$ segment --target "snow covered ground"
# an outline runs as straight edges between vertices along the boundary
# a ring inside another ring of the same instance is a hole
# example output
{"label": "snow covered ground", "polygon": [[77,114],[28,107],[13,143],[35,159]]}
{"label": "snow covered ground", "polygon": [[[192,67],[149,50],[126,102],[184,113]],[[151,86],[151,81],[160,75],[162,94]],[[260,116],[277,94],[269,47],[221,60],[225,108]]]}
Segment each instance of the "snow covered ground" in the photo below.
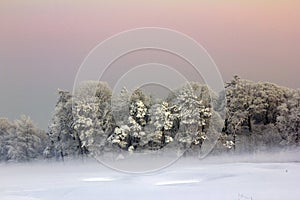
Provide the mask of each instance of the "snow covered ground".
{"label": "snow covered ground", "polygon": [[300,195],[299,181],[300,179],[300,169],[299,156],[295,155],[295,159],[289,159],[284,162],[277,157],[273,162],[269,162],[254,161],[251,157],[227,158],[222,157],[208,158],[202,161],[186,159],[181,159],[170,167],[154,173],[148,174],[127,174],[118,172],[105,167],[94,161],[79,162],[71,161],[64,163],[58,163],[52,162],[48,163],[20,164],[2,164],[0,167],[0,200],[7,200],[85,200],[128,199],[132,200],[165,199],[187,200],[191,199],[246,200],[254,200],[279,199],[294,200],[299,199]]}

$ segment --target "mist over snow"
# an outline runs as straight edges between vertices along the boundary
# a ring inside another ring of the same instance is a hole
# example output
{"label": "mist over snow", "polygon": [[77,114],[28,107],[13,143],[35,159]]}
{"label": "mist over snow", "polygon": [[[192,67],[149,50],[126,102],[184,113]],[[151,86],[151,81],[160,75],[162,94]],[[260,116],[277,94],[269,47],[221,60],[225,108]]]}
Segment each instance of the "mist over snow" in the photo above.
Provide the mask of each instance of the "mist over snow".
{"label": "mist over snow", "polygon": [[[257,199],[283,199],[294,200],[298,199],[300,192],[298,186],[300,175],[300,159],[298,151],[286,151],[284,152],[276,152],[255,154],[251,154],[224,156],[210,156],[202,160],[191,158],[182,158],[169,167],[155,172],[142,174],[122,173],[103,166],[93,159],[81,160],[71,160],[63,162],[40,162],[20,164],[1,164],[0,169],[0,200],[51,200],[62,199],[66,200],[97,199],[150,199],[215,199],[230,200],[234,199],[238,200]],[[134,165],[136,162],[130,162]]]}

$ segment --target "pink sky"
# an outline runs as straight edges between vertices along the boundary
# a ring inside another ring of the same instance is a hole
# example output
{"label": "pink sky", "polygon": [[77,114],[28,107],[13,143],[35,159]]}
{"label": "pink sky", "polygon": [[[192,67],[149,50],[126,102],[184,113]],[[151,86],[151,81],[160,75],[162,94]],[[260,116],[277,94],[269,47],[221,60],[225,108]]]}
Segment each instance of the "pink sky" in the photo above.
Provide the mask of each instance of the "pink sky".
{"label": "pink sky", "polygon": [[[299,74],[300,70],[300,1],[286,0],[261,1],[255,0],[224,0],[174,1],[168,0],[163,3],[157,0],[147,1],[121,1],[82,1],[34,0],[25,1],[17,0],[1,0],[0,5],[0,75],[1,103],[0,112],[12,117],[21,113],[32,115],[34,119],[43,115],[31,110],[31,97],[25,91],[29,91],[33,94],[42,98],[32,105],[40,106],[41,113],[50,112],[55,102],[55,91],[58,87],[62,88],[71,89],[76,72],[81,63],[90,50],[100,42],[110,36],[124,30],[140,27],[153,26],[171,28],[191,36],[206,48],[219,68],[224,80],[229,80],[234,74],[238,74],[244,78],[255,80],[265,80],[289,87],[300,88]],[[46,122],[42,121],[38,122],[44,126]]]}

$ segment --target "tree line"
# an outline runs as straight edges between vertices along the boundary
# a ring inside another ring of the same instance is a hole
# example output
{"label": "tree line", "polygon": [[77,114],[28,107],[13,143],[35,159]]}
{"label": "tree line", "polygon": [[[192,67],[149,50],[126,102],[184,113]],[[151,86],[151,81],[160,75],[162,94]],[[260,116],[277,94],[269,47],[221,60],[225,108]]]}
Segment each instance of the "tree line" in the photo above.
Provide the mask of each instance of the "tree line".
{"label": "tree line", "polygon": [[12,122],[4,118],[0,118],[0,161],[26,161],[43,158],[51,158],[63,161],[66,157],[74,157],[92,155],[101,155],[111,152],[135,152],[156,151],[167,147],[191,156],[200,151],[204,142],[210,139],[211,135],[217,135],[219,139],[213,152],[244,151],[253,151],[262,150],[274,147],[282,148],[299,146],[300,124],[300,90],[290,89],[266,82],[253,82],[236,76],[225,84],[225,91],[216,94],[206,85],[194,82],[189,83],[173,91],[164,99],[157,99],[140,89],[129,91],[125,88],[118,94],[113,96],[112,91],[106,83],[95,81],[87,81],[80,84],[73,94],[67,91],[59,90],[57,102],[47,131],[39,130],[28,117],[23,116],[18,120]]}

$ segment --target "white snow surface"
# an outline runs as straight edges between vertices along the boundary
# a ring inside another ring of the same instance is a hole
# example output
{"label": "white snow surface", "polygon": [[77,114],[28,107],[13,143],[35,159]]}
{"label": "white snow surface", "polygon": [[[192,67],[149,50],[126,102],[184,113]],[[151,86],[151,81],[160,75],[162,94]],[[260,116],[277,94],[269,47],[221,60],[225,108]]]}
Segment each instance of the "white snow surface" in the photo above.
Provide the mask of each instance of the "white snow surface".
{"label": "white snow surface", "polygon": [[272,162],[255,161],[249,157],[242,156],[234,159],[221,157],[209,158],[201,161],[197,160],[183,158],[171,166],[159,171],[147,174],[129,174],[123,173],[107,168],[92,160],[86,161],[70,161],[63,163],[51,162],[47,163],[21,164],[0,164],[0,200],[93,200],[128,199],[133,200],[137,199],[150,200],[156,199],[187,200],[192,199],[197,200],[202,199],[207,200],[211,199],[224,200],[264,200],[273,199],[298,200],[300,196],[299,182],[300,178],[300,169],[299,156],[295,155],[290,161],[277,159]]}

